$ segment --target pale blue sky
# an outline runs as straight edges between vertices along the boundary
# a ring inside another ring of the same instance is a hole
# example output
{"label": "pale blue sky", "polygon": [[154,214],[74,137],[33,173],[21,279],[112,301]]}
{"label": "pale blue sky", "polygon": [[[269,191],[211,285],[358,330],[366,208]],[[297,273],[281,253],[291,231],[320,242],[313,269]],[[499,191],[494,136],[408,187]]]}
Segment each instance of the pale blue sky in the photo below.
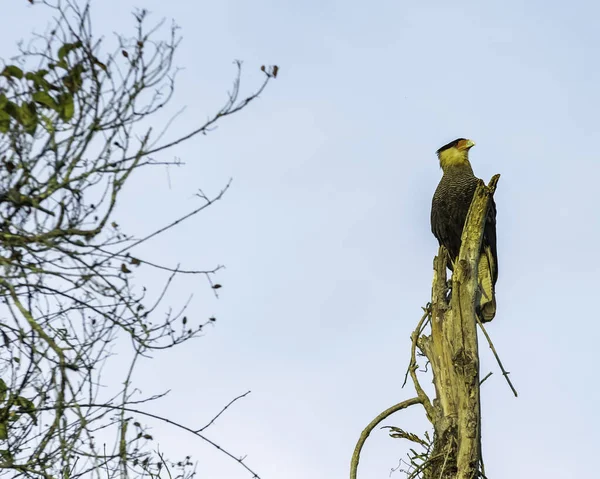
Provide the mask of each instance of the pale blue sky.
{"label": "pale blue sky", "polygon": [[[168,299],[176,305],[195,293],[189,317],[217,316],[217,325],[203,338],[147,363],[141,370],[144,393],[173,388],[172,394],[151,410],[199,427],[233,397],[251,388],[253,394],[236,405],[211,428],[212,438],[247,461],[264,479],[347,478],[351,454],[361,430],[377,413],[414,394],[410,387],[401,389],[409,351],[409,337],[429,297],[436,242],[429,229],[430,200],[440,176],[435,149],[460,135],[478,143],[470,155],[475,172],[487,181],[495,173],[502,173],[497,193],[500,275],[497,287],[498,314],[488,329],[521,397],[512,397],[486,345],[482,344],[482,374],[495,371],[483,388],[484,453],[489,478],[590,478],[597,465],[600,390],[597,383],[599,325],[597,320],[599,217],[597,210],[600,132],[600,34],[597,27],[598,7],[592,2],[467,2],[317,1],[289,2],[270,0],[201,2],[95,1],[96,32],[123,31],[133,24],[129,13],[135,5],[176,20],[184,37],[177,59],[182,70],[171,113],[187,104],[187,109],[170,131],[173,137],[205,119],[223,102],[234,72],[233,59],[244,60],[248,91],[260,82],[260,65],[278,63],[280,74],[257,103],[223,123],[210,135],[192,140],[170,152],[188,164],[179,169],[164,170],[152,170],[133,181],[116,220],[130,233],[142,234],[193,208],[196,188],[215,193],[233,176],[232,188],[220,204],[145,247],[143,253],[164,263],[205,269],[224,262],[222,298],[215,301],[203,280],[181,282],[181,291]],[[199,477],[222,479],[250,477],[241,468],[195,438],[163,425],[155,425],[163,451],[190,452],[199,461]],[[377,429],[364,447],[359,478],[385,479],[406,451],[405,444]],[[10,56],[14,42],[45,19],[24,0],[5,8],[0,55]],[[384,423],[423,433],[423,414],[415,409],[392,417]],[[157,124],[168,120],[169,111],[157,117]]]}

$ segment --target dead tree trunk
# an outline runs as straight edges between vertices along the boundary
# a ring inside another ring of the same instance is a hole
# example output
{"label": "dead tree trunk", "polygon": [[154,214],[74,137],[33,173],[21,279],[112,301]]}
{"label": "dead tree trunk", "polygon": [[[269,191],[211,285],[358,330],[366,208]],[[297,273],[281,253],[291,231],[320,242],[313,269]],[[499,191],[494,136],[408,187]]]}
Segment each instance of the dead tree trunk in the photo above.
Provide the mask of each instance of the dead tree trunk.
{"label": "dead tree trunk", "polygon": [[[407,472],[409,478],[438,479],[473,479],[485,476],[481,453],[481,431],[479,359],[477,331],[478,318],[475,311],[481,295],[478,280],[478,266],[483,233],[490,202],[500,176],[495,174],[487,187],[482,181],[477,187],[463,229],[460,252],[453,269],[451,292],[449,296],[446,270],[447,252],[442,246],[434,260],[434,276],[432,290],[432,300],[412,335],[411,361],[407,374],[411,377],[417,396],[406,400],[388,409],[375,418],[362,433],[352,457],[350,478],[356,479],[361,449],[372,430],[391,414],[420,403],[434,429],[433,441],[425,440],[394,426],[390,435],[417,443],[425,448],[426,454],[409,456],[411,469]],[[432,403],[418,381],[417,348],[421,351],[430,362],[436,396]],[[490,342],[503,373],[516,396],[515,391]],[[422,333],[429,322],[432,332],[428,336]]]}
{"label": "dead tree trunk", "polygon": [[431,335],[419,338],[418,345],[431,363],[436,394],[433,407],[434,445],[429,464],[425,471],[425,478],[442,479],[446,478],[469,479],[479,477],[481,457],[480,444],[480,424],[479,354],[478,350],[476,306],[479,302],[479,291],[477,270],[482,239],[488,209],[499,175],[495,175],[487,188],[482,182],[476,190],[464,227],[460,252],[452,277],[452,293],[449,303],[446,272],[447,252],[442,247],[435,259],[431,309]]}

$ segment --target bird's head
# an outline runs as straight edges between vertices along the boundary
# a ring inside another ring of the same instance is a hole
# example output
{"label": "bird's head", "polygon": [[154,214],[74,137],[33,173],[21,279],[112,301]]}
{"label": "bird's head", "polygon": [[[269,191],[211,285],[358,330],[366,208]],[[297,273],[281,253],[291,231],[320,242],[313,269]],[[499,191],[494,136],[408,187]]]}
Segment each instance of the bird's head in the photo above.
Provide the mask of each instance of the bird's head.
{"label": "bird's head", "polygon": [[468,155],[469,151],[475,144],[472,140],[461,138],[459,138],[443,146],[436,151],[439,159],[441,168],[444,170],[448,167],[469,165]]}

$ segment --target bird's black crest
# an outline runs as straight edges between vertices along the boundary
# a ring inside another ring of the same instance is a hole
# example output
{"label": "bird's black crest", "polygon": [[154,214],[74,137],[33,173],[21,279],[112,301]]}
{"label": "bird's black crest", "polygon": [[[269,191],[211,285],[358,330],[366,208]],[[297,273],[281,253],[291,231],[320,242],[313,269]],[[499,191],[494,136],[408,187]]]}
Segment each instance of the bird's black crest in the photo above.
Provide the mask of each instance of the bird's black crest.
{"label": "bird's black crest", "polygon": [[436,152],[438,155],[443,151],[457,146],[460,141],[466,141],[466,139],[464,138],[459,138],[455,140],[454,140],[447,144],[439,148]]}

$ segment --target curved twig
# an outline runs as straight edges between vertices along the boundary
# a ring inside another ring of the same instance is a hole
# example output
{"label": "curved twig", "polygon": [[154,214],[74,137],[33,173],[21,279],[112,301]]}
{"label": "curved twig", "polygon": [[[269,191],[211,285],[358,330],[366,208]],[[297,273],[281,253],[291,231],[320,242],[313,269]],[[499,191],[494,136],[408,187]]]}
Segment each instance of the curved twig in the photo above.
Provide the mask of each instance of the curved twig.
{"label": "curved twig", "polygon": [[[423,322],[431,315],[431,310],[430,306],[426,306],[428,307],[422,308],[425,314],[421,318],[417,326],[415,331],[418,331],[418,336],[420,336],[425,327],[427,323]],[[414,361],[416,343],[415,341],[412,345],[411,355],[411,359],[408,367],[406,371],[404,381],[402,385],[402,389],[406,385],[409,373]],[[411,337],[412,340],[412,334]]]}
{"label": "curved twig", "polygon": [[409,368],[409,372],[415,388],[416,393],[425,409],[428,420],[433,423],[434,413],[434,409],[429,398],[422,388],[416,374],[418,366],[416,360],[416,350],[418,338],[419,338],[426,319],[430,318],[431,310],[427,308],[416,328],[411,335],[411,363]]}
{"label": "curved twig", "polygon": [[369,423],[369,425],[363,430],[357,443],[351,461],[350,479],[356,479],[361,450],[366,440],[374,428],[382,421],[394,413],[401,410],[416,404],[422,404],[423,402],[421,398],[415,397],[399,403],[385,410]]}

